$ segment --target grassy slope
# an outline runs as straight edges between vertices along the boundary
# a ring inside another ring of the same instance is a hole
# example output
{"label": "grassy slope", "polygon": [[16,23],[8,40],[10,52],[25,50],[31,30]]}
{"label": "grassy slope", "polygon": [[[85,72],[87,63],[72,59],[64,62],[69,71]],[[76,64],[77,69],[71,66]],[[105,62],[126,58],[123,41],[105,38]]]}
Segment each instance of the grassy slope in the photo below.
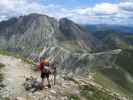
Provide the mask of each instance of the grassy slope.
{"label": "grassy slope", "polygon": [[124,69],[128,71],[129,73],[133,75],[133,50],[125,49],[127,50],[123,50],[123,52],[119,54],[118,58],[117,59],[116,63]]}
{"label": "grassy slope", "polygon": [[114,100],[117,98],[113,95],[111,95],[111,93],[103,89],[101,89],[94,85],[88,83],[87,85],[86,81],[84,84],[84,81],[80,82],[82,81],[78,81],[72,78],[68,79],[78,85],[79,93],[78,95],[74,94],[76,95],[72,94],[68,94],[66,95],[68,99],[66,100],[82,100],[83,97],[84,99],[85,100]]}
{"label": "grassy slope", "polygon": [[88,99],[86,100],[114,100],[114,97],[110,96],[107,92],[104,92],[99,90],[95,87],[87,85],[82,85],[84,86],[80,86],[80,91],[81,95],[85,97],[86,98]]}
{"label": "grassy slope", "polygon": [[111,90],[112,91],[119,93],[122,95],[130,97],[130,99],[131,100],[132,100],[131,98],[133,98],[132,92],[133,88],[133,84],[131,85],[132,84],[125,79],[123,71],[115,69],[102,69],[104,70],[100,70],[96,71],[96,74],[94,76],[94,80],[98,83],[102,85],[104,87]]}
{"label": "grassy slope", "polygon": [[133,84],[131,77],[128,81],[127,77],[126,73],[127,74],[128,72],[133,79],[133,47],[132,43],[133,39],[133,35],[126,37],[126,36],[124,37],[116,33],[111,33],[109,34],[105,33],[105,35],[101,36],[102,34],[100,35],[102,40],[107,44],[109,48],[113,49],[120,48],[123,50],[118,56],[117,60],[116,61],[116,65],[120,67],[120,69],[106,69],[100,70],[98,71],[96,76],[95,77],[96,81],[103,85],[104,86],[108,88],[113,89],[113,88],[117,91],[121,93],[128,94],[126,95],[132,96],[131,98],[133,98],[132,92],[133,94]]}

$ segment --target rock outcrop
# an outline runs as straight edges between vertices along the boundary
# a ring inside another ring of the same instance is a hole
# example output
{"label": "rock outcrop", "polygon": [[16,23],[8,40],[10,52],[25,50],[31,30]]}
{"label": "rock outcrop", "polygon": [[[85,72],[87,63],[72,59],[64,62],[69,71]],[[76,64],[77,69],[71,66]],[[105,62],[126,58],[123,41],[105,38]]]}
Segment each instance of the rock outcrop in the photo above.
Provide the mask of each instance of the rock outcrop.
{"label": "rock outcrop", "polygon": [[107,52],[93,53],[80,53],[72,52],[64,48],[57,46],[53,46],[55,47],[44,48],[40,55],[41,56],[47,57],[51,63],[55,63],[57,66],[58,67],[62,69],[66,69],[70,71],[71,70],[73,72],[77,72],[75,73],[81,72],[81,73],[86,71],[92,68],[96,67],[103,68],[105,65],[105,67],[110,65],[115,64],[115,59],[116,61],[117,56],[121,51],[121,49],[106,51]]}
{"label": "rock outcrop", "polygon": [[81,51],[86,49],[87,51],[92,52],[92,50],[100,50],[102,46],[98,40],[84,29],[77,24],[65,18],[61,19],[58,21],[55,19],[51,17],[44,15],[35,14],[31,14],[27,16],[22,16],[17,18],[13,18],[6,21],[0,22],[0,48],[4,50],[12,51],[17,52],[23,54],[21,55],[29,56],[37,54],[42,50],[44,46],[48,47],[52,45],[59,45],[69,46],[69,50],[70,49],[75,51],[77,49],[81,50]]}

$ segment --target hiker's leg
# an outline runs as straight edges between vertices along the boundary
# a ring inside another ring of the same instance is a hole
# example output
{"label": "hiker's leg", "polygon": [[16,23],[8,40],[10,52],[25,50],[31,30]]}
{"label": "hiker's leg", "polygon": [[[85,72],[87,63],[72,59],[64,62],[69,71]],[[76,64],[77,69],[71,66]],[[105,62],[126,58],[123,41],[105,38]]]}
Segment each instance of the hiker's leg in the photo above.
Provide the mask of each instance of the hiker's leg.
{"label": "hiker's leg", "polygon": [[56,73],[54,73],[53,77],[54,75],[54,86],[56,83]]}
{"label": "hiker's leg", "polygon": [[45,79],[43,77],[41,83],[43,87],[44,83]]}
{"label": "hiker's leg", "polygon": [[52,77],[51,80],[53,86],[54,84],[54,76],[52,72],[51,77]]}
{"label": "hiker's leg", "polygon": [[47,76],[48,87],[51,88],[51,86],[49,78],[49,74],[47,74],[46,78]]}
{"label": "hiker's leg", "polygon": [[49,78],[47,78],[48,84],[48,88],[51,88],[51,86]]}
{"label": "hiker's leg", "polygon": [[50,82],[49,78],[47,78],[48,84],[50,84]]}
{"label": "hiker's leg", "polygon": [[44,73],[41,73],[41,77],[42,81],[41,79],[41,85],[44,86],[45,77]]}

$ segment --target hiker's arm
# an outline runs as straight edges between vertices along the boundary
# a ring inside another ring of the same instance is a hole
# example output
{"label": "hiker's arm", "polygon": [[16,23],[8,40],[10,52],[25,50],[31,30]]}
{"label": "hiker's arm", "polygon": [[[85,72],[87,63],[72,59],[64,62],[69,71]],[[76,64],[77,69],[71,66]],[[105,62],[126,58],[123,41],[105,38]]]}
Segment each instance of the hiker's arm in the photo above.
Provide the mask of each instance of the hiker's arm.
{"label": "hiker's arm", "polygon": [[40,63],[38,63],[36,64],[36,68],[39,72],[41,68]]}

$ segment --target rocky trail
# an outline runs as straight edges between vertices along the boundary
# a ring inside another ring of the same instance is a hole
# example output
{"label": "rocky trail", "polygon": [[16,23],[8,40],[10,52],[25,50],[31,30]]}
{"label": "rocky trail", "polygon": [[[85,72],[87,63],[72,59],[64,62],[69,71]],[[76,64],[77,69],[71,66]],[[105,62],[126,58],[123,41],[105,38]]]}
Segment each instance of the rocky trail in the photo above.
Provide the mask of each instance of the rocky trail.
{"label": "rocky trail", "polygon": [[[9,99],[13,100],[17,97],[23,98],[22,100],[54,100],[65,100],[66,97],[65,94],[63,96],[64,91],[68,92],[69,94],[70,90],[72,93],[77,92],[73,87],[76,85],[71,82],[62,82],[62,84],[61,85],[61,81],[64,81],[59,77],[57,77],[59,81],[56,83],[59,84],[51,87],[53,88],[49,89],[47,88],[42,91],[40,91],[33,93],[25,91],[23,84],[25,82],[25,78],[28,77],[33,76],[33,77],[38,79],[38,81],[40,81],[39,72],[34,72],[31,67],[33,67],[30,65],[25,63],[20,59],[16,59],[15,57],[3,56],[1,54],[0,59],[0,63],[3,63],[5,66],[6,67],[2,68],[1,74],[2,73],[4,77],[4,79],[2,83],[6,86],[4,88],[0,89],[0,97],[1,95],[3,100],[5,99],[3,98],[11,98]],[[62,97],[61,95],[62,93]],[[71,90],[72,89],[74,90]]]}
{"label": "rocky trail", "polygon": [[[57,76],[57,80],[56,85],[52,85],[52,89],[46,88],[44,90],[33,92],[35,93],[30,92],[25,90],[23,85],[25,81],[25,78],[28,77],[32,76],[38,79],[38,81],[40,81],[39,72],[37,72],[33,71],[31,67],[34,67],[24,62],[20,59],[18,59],[14,57],[8,56],[4,56],[0,55],[0,63],[4,64],[5,66],[5,67],[1,69],[1,74],[2,72],[4,78],[2,82],[5,86],[4,88],[0,88],[0,100],[15,100],[15,98],[19,98],[16,100],[129,100],[124,97],[119,96],[119,94],[114,93],[102,87],[94,82],[93,82],[92,78],[85,78],[76,76],[76,77],[71,74],[64,75],[66,74],[59,75]],[[97,98],[101,98],[102,99],[97,99]],[[51,82],[52,84],[52,81]],[[95,99],[92,99],[93,98]]]}
{"label": "rocky trail", "polygon": [[5,86],[6,84],[6,86],[2,91],[2,95],[7,96],[5,97],[11,96],[13,97],[17,96],[21,96],[25,95],[25,91],[22,84],[24,83],[25,77],[33,76],[34,77],[38,77],[38,73],[36,73],[33,71],[32,71],[30,67],[31,67],[31,65],[25,64],[21,59],[17,59],[14,57],[4,56],[0,56],[0,63],[2,63],[6,66],[2,69],[1,73],[2,72],[4,78],[3,82]]}

